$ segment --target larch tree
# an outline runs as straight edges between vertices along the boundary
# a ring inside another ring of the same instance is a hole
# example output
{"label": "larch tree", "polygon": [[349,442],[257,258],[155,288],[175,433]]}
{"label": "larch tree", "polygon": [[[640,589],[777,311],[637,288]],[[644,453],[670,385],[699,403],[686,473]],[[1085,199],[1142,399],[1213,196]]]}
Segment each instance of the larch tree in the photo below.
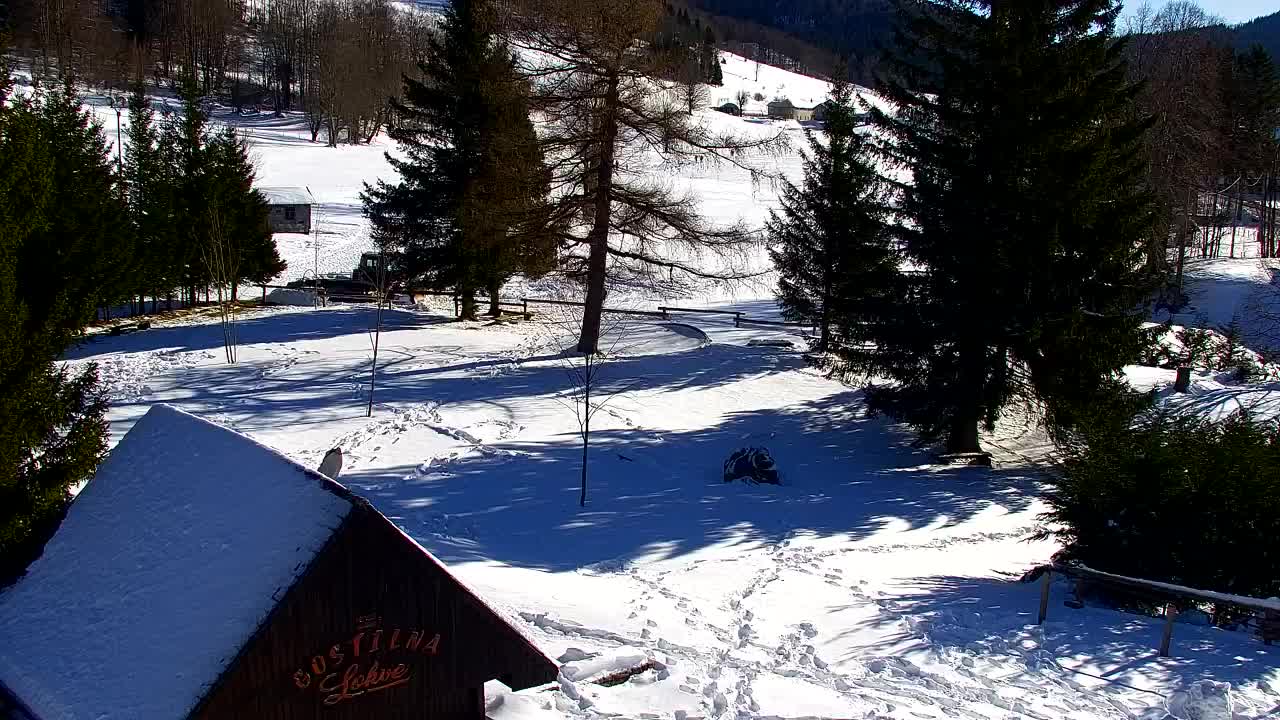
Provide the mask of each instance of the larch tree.
{"label": "larch tree", "polygon": [[827,108],[824,133],[806,130],[809,148],[804,159],[804,179],[801,188],[787,182],[780,194],[781,208],[771,212],[766,231],[771,259],[779,275],[777,297],[786,319],[811,323],[820,329],[815,349],[822,353],[832,349],[833,331],[842,346],[852,350],[861,344],[866,317],[879,311],[890,298],[899,261],[886,224],[886,193],[879,177],[871,142],[856,129],[853,91],[842,69],[836,75]]}
{"label": "larch tree", "polygon": [[499,34],[494,6],[486,0],[458,0],[447,9],[441,32],[422,66],[423,80],[405,77],[404,98],[395,105],[399,119],[391,133],[405,157],[388,154],[388,160],[401,176],[398,182],[366,186],[363,198],[378,244],[391,252],[397,274],[439,289],[452,288],[461,295],[461,317],[469,319],[476,317],[476,291],[487,290],[491,299],[490,313],[497,314],[500,288],[514,273],[540,274],[554,265],[556,236],[549,231],[550,215],[545,206],[550,177],[529,117],[528,86],[516,73],[514,56]]}
{"label": "larch tree", "polygon": [[911,177],[895,183],[902,223],[894,225],[912,273],[902,272],[903,300],[879,313],[866,328],[877,349],[866,357],[866,369],[894,381],[870,391],[872,406],[916,427],[926,439],[942,438],[949,453],[980,452],[979,429],[992,427],[1007,404],[1018,399],[1042,404],[1050,428],[1072,423],[1080,406],[1104,391],[1125,363],[1135,361],[1145,339],[1141,327],[1153,279],[1142,271],[1142,251],[1150,230],[1150,198],[1142,189],[1141,145],[1148,123],[1131,120],[1135,87],[1126,80],[1122,44],[1112,36],[1119,5],[1112,0],[1003,0],[997,1],[938,0],[899,3],[910,20],[891,59],[893,74],[882,90],[896,107],[895,113],[872,112],[886,139],[882,151]]}
{"label": "larch tree", "polygon": [[598,351],[605,296],[611,284],[628,284],[665,294],[679,292],[687,280],[734,281],[747,275],[746,252],[758,244],[758,236],[742,224],[716,225],[700,216],[694,196],[680,193],[654,176],[655,165],[670,168],[697,161],[724,162],[746,171],[757,181],[766,175],[753,163],[753,154],[775,151],[785,145],[784,135],[748,138],[714,130],[690,116],[675,98],[677,82],[660,78],[677,78],[689,55],[686,46],[664,51],[651,43],[665,13],[661,0],[620,3],[609,0],[522,0],[509,15],[512,35],[520,45],[534,51],[521,56],[522,72],[533,81],[533,109],[540,122],[540,137],[552,174],[551,224],[561,228],[566,272],[585,286],[585,307],[577,351],[590,354]]}

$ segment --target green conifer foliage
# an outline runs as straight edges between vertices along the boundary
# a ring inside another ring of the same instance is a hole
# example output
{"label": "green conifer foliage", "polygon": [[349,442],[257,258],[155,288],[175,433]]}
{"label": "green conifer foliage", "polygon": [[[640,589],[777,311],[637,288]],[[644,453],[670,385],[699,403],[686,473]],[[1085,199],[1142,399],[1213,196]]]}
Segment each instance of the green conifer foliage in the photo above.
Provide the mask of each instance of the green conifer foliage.
{"label": "green conifer foliage", "polygon": [[422,69],[423,80],[406,78],[403,99],[395,105],[400,121],[391,132],[405,157],[387,156],[400,176],[399,182],[365,186],[365,212],[372,222],[377,243],[392,253],[394,272],[411,282],[439,289],[453,288],[462,296],[462,317],[474,318],[476,291],[487,290],[493,302],[489,312],[497,314],[496,298],[504,282],[517,273],[537,275],[554,265],[555,246],[545,228],[544,208],[550,180],[528,113],[527,87],[516,74],[513,54],[496,32],[496,12],[487,0],[464,0],[450,4],[442,28]]}
{"label": "green conifer foliage", "polygon": [[1146,338],[1140,327],[1152,282],[1140,273],[1137,249],[1146,236],[1149,203],[1140,186],[1138,142],[1147,124],[1127,121],[1135,89],[1125,82],[1119,43],[1112,32],[1120,6],[1111,0],[1045,0],[973,2],[939,0],[926,3],[900,3],[911,19],[892,62],[893,73],[884,90],[897,112],[873,114],[889,139],[882,150],[911,178],[898,186],[904,223],[897,229],[913,274],[903,273],[903,300],[869,326],[878,348],[866,367],[895,381],[871,393],[872,405],[918,427],[926,438],[944,437],[951,452],[977,452],[979,426],[991,426],[1007,403],[1019,399],[1044,402],[1051,424],[1071,422],[1075,405],[1095,395],[1122,366],[1136,357]]}

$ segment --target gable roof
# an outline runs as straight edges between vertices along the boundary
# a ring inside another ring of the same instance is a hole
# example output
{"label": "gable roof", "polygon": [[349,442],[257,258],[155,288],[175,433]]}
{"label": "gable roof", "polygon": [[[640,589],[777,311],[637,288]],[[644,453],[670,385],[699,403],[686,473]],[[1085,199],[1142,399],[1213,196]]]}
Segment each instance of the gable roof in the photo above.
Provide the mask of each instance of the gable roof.
{"label": "gable roof", "polygon": [[[318,607],[326,615],[335,595],[373,605],[388,600],[379,589],[388,581],[426,589],[409,593],[410,603],[432,627],[470,627],[466,652],[427,669],[437,686],[476,687],[497,676],[516,689],[552,681],[559,669],[512,620],[457,579],[441,562],[368,503],[337,483],[240,434],[165,405],[156,405],[127,433],[73,503],[61,527],[23,578],[0,594],[0,710],[15,704],[40,719],[93,717],[97,720],[186,717],[199,711],[230,680],[259,672],[262,664],[239,662],[248,655],[262,655],[288,627],[274,628],[280,608]],[[395,560],[373,564],[350,554],[372,544]]]}
{"label": "gable roof", "polygon": [[786,98],[782,98],[784,99],[771,101],[768,105],[770,107],[795,107],[791,101]]}
{"label": "gable roof", "polygon": [[273,186],[255,188],[263,194],[269,205],[314,205],[314,198],[306,188],[298,187],[292,187]]}
{"label": "gable roof", "polygon": [[[61,527],[22,579],[0,595],[0,682],[41,718],[179,718],[189,711],[270,611],[278,594],[289,588],[352,508],[352,497],[331,481],[242,436],[167,406],[155,405],[125,436],[72,504]],[[145,691],[136,684],[145,677]]]}

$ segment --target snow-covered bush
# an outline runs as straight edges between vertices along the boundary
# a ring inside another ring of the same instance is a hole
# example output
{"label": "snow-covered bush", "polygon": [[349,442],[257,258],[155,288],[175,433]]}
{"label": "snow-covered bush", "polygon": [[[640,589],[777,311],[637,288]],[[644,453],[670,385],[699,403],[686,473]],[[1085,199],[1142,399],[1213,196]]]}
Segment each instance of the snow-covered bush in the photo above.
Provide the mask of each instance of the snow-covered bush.
{"label": "snow-covered bush", "polygon": [[1280,367],[1245,346],[1243,334],[1237,322],[1233,321],[1217,330],[1170,325],[1164,327],[1157,335],[1156,340],[1145,352],[1140,360],[1142,365],[1166,368],[1186,367],[1211,371],[1239,371],[1241,380],[1256,379],[1280,379]]}
{"label": "snow-covered bush", "polygon": [[1099,413],[1059,446],[1065,462],[1047,498],[1051,510],[1047,515],[1064,546],[1059,559],[1077,561],[1101,570],[1217,591],[1260,597],[1280,595],[1280,424],[1273,420],[1256,421],[1241,413],[1219,423],[1194,414],[1177,415],[1163,410],[1149,410],[1133,415]]}

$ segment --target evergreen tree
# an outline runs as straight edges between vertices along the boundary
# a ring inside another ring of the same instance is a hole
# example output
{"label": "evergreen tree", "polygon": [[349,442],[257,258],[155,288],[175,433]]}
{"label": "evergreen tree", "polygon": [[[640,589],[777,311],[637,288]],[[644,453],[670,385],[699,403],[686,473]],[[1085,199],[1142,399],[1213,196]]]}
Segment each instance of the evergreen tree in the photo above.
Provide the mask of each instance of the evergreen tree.
{"label": "evergreen tree", "polygon": [[911,173],[910,183],[898,185],[903,222],[897,229],[907,260],[919,271],[901,275],[905,300],[876,317],[868,329],[878,348],[864,359],[865,369],[896,381],[869,393],[873,406],[917,427],[928,440],[943,436],[950,452],[979,451],[979,425],[992,426],[1007,403],[1016,399],[1044,402],[1050,426],[1070,425],[1079,406],[1100,392],[1119,369],[1137,356],[1145,337],[1140,328],[1152,282],[1136,270],[1148,217],[1148,198],[1138,190],[1141,168],[1136,149],[1147,124],[1126,122],[1135,89],[1124,80],[1120,43],[1112,36],[1119,5],[1112,0],[1062,0],[990,1],[938,0],[925,4],[899,3],[910,20],[892,60],[895,73],[883,87],[898,112],[873,114],[889,138],[883,152]]}
{"label": "evergreen tree", "polygon": [[1263,174],[1271,170],[1277,140],[1276,133],[1280,125],[1280,74],[1269,54],[1261,46],[1256,45],[1235,55],[1229,80],[1225,84],[1225,96],[1224,103],[1230,169],[1255,174]]}
{"label": "evergreen tree", "polygon": [[106,450],[105,402],[96,386],[96,370],[92,365],[74,373],[54,362],[94,316],[96,304],[126,298],[131,291],[127,272],[132,262],[132,232],[100,128],[92,124],[69,88],[0,102],[0,312],[6,320],[0,324],[0,583],[12,580],[37,556],[70,501],[70,488],[87,479]]}
{"label": "evergreen tree", "polygon": [[185,289],[188,301],[194,304],[198,297],[198,289],[208,287],[210,278],[202,257],[210,221],[210,201],[213,196],[209,177],[208,156],[205,150],[207,116],[200,107],[198,89],[194,79],[188,75],[182,78],[179,85],[179,94],[183,103],[181,113],[168,115],[161,131],[159,143],[169,181],[171,218],[170,257],[177,285]]}
{"label": "evergreen tree", "polygon": [[363,198],[379,244],[391,252],[396,273],[438,288],[453,287],[462,297],[462,317],[474,319],[476,290],[485,289],[490,293],[492,314],[497,314],[497,296],[504,282],[518,272],[537,274],[550,269],[555,250],[538,219],[549,188],[549,178],[528,113],[527,87],[516,74],[513,53],[496,32],[496,11],[488,0],[461,0],[448,6],[439,36],[433,38],[421,81],[405,77],[404,100],[394,103],[401,120],[391,132],[406,157],[386,156],[401,177],[398,183],[379,182],[376,187],[366,186]]}
{"label": "evergreen tree", "polygon": [[715,86],[723,86],[723,75],[718,52],[715,45],[715,36],[710,25],[705,28],[703,39],[702,60],[703,70],[703,79],[708,83]]}
{"label": "evergreen tree", "polygon": [[269,210],[265,197],[252,187],[256,172],[249,158],[246,142],[229,127],[208,137],[204,143],[209,191],[208,212],[217,218],[216,231],[221,237],[205,236],[203,243],[223,242],[236,259],[235,285],[231,288],[233,301],[239,281],[262,285],[285,271],[286,263],[280,258],[269,224]]}
{"label": "evergreen tree", "polygon": [[884,194],[869,142],[855,128],[852,88],[839,72],[826,107],[825,141],[812,131],[806,130],[809,149],[804,159],[804,181],[801,189],[788,182],[781,194],[781,210],[772,212],[766,227],[773,264],[779,273],[778,298],[786,319],[815,324],[820,330],[815,350],[830,350],[833,331],[843,347],[853,348],[862,342],[866,317],[881,311],[896,273],[897,261],[884,220]]}
{"label": "evergreen tree", "polygon": [[179,283],[172,242],[174,197],[172,190],[174,179],[160,149],[159,136],[143,83],[137,82],[129,100],[129,126],[125,141],[125,157],[122,180],[126,189],[126,197],[137,246],[135,271],[138,281],[138,290],[155,298],[174,289]]}

